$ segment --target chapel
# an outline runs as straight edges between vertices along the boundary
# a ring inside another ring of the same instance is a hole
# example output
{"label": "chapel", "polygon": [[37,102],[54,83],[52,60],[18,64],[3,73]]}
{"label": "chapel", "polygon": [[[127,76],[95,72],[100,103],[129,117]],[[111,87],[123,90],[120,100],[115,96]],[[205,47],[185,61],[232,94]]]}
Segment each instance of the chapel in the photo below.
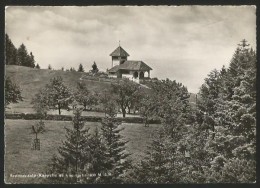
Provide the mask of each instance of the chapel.
{"label": "chapel", "polygon": [[145,79],[150,78],[150,71],[153,69],[141,60],[129,60],[127,59],[129,55],[120,45],[109,55],[112,57],[112,64],[111,68],[107,71],[109,77],[120,78],[128,78],[128,79],[136,82],[139,83],[141,79]]}

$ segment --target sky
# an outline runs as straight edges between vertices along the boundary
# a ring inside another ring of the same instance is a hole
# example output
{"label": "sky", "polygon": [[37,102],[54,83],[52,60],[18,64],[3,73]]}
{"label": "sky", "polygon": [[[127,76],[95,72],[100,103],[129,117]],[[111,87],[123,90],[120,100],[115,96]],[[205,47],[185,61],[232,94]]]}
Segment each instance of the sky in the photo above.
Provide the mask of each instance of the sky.
{"label": "sky", "polygon": [[119,44],[127,51],[129,55],[128,60],[141,60],[147,64],[152,68],[151,77],[156,77],[160,79],[168,78],[181,83],[188,88],[189,92],[197,93],[204,80],[211,70],[215,69],[219,69],[224,65],[228,67],[237,45],[242,39],[246,39],[255,50],[256,46],[256,10],[255,6],[140,6],[109,6],[63,7],[21,6],[10,6],[6,8],[6,23],[5,28],[7,33],[16,47],[24,43],[28,51],[34,54],[36,62],[43,68],[47,68],[50,63],[54,69],[75,67],[76,70],[81,62],[86,72],[90,70],[94,60],[101,71],[106,71],[107,68],[111,68],[111,57],[108,55],[117,48]]}

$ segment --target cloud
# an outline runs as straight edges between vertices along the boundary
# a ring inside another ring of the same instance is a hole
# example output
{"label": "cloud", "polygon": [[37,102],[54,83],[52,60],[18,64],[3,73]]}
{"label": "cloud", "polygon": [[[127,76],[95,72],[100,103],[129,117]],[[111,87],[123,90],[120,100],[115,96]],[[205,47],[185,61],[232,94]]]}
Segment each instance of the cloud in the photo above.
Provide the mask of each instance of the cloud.
{"label": "cloud", "polygon": [[90,69],[93,61],[96,61],[99,69],[104,70],[111,67],[111,58],[109,55],[118,45],[118,41],[121,40],[121,45],[130,55],[129,59],[138,60],[142,60],[148,64],[153,68],[151,75],[160,78],[167,78],[174,79],[186,85],[191,92],[197,92],[199,87],[208,73],[215,68],[219,69],[224,65],[228,65],[237,45],[241,39],[246,38],[255,49],[256,43],[256,18],[254,6],[148,6],[139,7],[135,6],[71,7],[43,7],[37,6],[33,7],[11,6],[6,9],[6,31],[14,43],[18,47],[22,42],[34,54],[37,62],[45,69],[50,63],[56,69],[73,67],[77,68],[79,63],[83,63],[85,70]]}

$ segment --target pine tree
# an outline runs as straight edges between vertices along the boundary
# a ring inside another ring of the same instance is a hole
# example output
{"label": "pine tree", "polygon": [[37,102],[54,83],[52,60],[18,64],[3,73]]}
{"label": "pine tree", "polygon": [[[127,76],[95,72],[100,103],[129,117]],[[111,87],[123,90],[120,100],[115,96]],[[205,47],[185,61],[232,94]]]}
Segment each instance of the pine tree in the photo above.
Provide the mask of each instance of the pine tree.
{"label": "pine tree", "polygon": [[84,72],[84,69],[82,64],[80,64],[78,70],[78,72]]}
{"label": "pine tree", "polygon": [[23,44],[22,43],[18,49],[16,49],[16,48],[7,34],[6,35],[6,44],[5,48],[6,58],[6,64],[9,65],[18,65],[30,67],[34,68],[35,66],[35,62],[34,57],[31,51],[29,55],[26,48],[27,47]]}
{"label": "pine tree", "polygon": [[31,65],[31,60],[26,48],[27,47],[23,44],[21,44],[17,51],[18,63],[18,65],[30,67]]}
{"label": "pine tree", "polygon": [[86,183],[106,183],[105,179],[109,174],[108,175],[107,163],[108,159],[107,154],[107,149],[104,143],[97,127],[96,127],[93,134],[92,135],[89,140],[88,149],[87,149],[89,153],[89,161],[86,169],[87,171],[87,176],[82,180]]}
{"label": "pine tree", "polygon": [[38,63],[37,64],[35,67],[36,69],[40,69],[40,67]]}
{"label": "pine tree", "polygon": [[34,68],[35,67],[35,63],[34,56],[31,51],[30,53],[30,57],[29,55],[30,59],[30,67]]}
{"label": "pine tree", "polygon": [[61,174],[64,176],[55,178],[51,178],[52,181],[59,183],[81,183],[83,180],[79,176],[86,174],[86,170],[89,159],[89,153],[88,149],[89,141],[89,129],[84,128],[84,123],[81,118],[81,109],[76,109],[74,113],[74,117],[72,121],[74,127],[70,128],[65,127],[66,131],[66,139],[58,149],[58,155],[54,155],[51,163],[49,166],[49,173],[56,174]]}
{"label": "pine tree", "polygon": [[225,98],[219,102],[219,106],[218,113],[221,114],[223,121],[222,123],[228,125],[230,130],[236,135],[244,134],[249,140],[254,138],[255,127],[256,111],[256,56],[255,52],[251,49],[245,47],[246,45],[237,49],[230,64],[228,72],[230,77],[224,81],[226,85],[227,83],[232,86],[232,94],[228,101],[225,101]]}
{"label": "pine tree", "polygon": [[16,48],[7,34],[5,36],[5,55],[6,65],[17,65],[18,63],[17,53],[17,49]]}
{"label": "pine tree", "polygon": [[223,87],[217,100],[215,114],[215,122],[217,122],[219,126],[215,131],[215,136],[214,140],[208,140],[207,145],[207,150],[213,159],[209,167],[205,168],[205,174],[208,174],[206,182],[223,182],[227,183],[234,182],[253,182],[255,179],[255,175],[256,167],[255,169],[256,133],[256,56],[254,51],[248,48],[245,40],[243,40],[241,45],[236,50],[232,59],[228,70],[221,79],[221,84]]}
{"label": "pine tree", "polygon": [[172,157],[174,157],[174,146],[171,144],[169,144],[169,140],[171,140],[171,138],[167,137],[162,129],[157,132],[156,132],[153,137],[152,143],[148,146],[147,150],[146,155],[142,161],[137,165],[135,169],[131,175],[134,182],[137,183],[160,184],[175,183],[176,181],[172,175],[173,175],[171,171],[175,169]]}
{"label": "pine tree", "polygon": [[94,63],[93,63],[91,72],[95,74],[95,72],[96,74],[99,70],[94,60]]}
{"label": "pine tree", "polygon": [[205,79],[205,83],[201,86],[199,94],[200,95],[201,103],[199,100],[199,106],[202,111],[207,113],[210,115],[214,114],[215,112],[215,106],[216,102],[215,100],[219,97],[220,83],[220,72],[215,69],[209,73],[207,78]]}
{"label": "pine tree", "polygon": [[124,141],[121,134],[120,134],[123,129],[118,127],[120,126],[119,125],[114,118],[108,118],[110,117],[102,119],[102,123],[101,132],[104,143],[107,149],[107,153],[106,155],[108,159],[106,166],[107,168],[107,173],[110,175],[106,177],[105,178],[104,182],[109,183],[123,183],[127,173],[127,170],[131,167],[131,163],[129,159],[128,158],[129,154],[126,151],[126,145],[127,141]]}
{"label": "pine tree", "polygon": [[228,71],[229,75],[230,73],[229,79],[229,83],[232,87],[233,88],[240,86],[241,81],[245,75],[245,70],[252,69],[253,66],[253,69],[256,65],[256,55],[253,49],[249,49],[249,44],[247,44],[247,42],[245,39],[241,41],[242,43],[241,45],[240,43],[236,50],[230,63],[230,64]]}

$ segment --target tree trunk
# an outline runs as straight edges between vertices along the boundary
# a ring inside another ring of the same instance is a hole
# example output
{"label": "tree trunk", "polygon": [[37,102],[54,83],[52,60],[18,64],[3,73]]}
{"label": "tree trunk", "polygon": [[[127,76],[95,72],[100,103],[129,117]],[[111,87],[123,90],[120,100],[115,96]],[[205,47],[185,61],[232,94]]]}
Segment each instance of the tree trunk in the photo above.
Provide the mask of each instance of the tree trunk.
{"label": "tree trunk", "polygon": [[146,127],[149,127],[149,120],[147,116],[146,121]]}
{"label": "tree trunk", "polygon": [[130,112],[131,108],[129,106],[128,108],[128,114],[130,114]]}
{"label": "tree trunk", "polygon": [[[76,150],[77,151],[76,156],[76,166],[75,164],[76,168],[75,166],[76,170],[76,174],[77,176],[78,168],[78,134],[76,138],[77,139]],[[78,130],[77,131],[78,133]]]}
{"label": "tree trunk", "polygon": [[59,115],[61,115],[61,108],[59,103],[58,106]]}
{"label": "tree trunk", "polygon": [[212,136],[212,140],[214,140],[215,136],[215,126],[213,124],[212,129],[213,133]]}
{"label": "tree trunk", "polygon": [[126,112],[126,111],[123,107],[122,110],[123,118],[125,118]]}

